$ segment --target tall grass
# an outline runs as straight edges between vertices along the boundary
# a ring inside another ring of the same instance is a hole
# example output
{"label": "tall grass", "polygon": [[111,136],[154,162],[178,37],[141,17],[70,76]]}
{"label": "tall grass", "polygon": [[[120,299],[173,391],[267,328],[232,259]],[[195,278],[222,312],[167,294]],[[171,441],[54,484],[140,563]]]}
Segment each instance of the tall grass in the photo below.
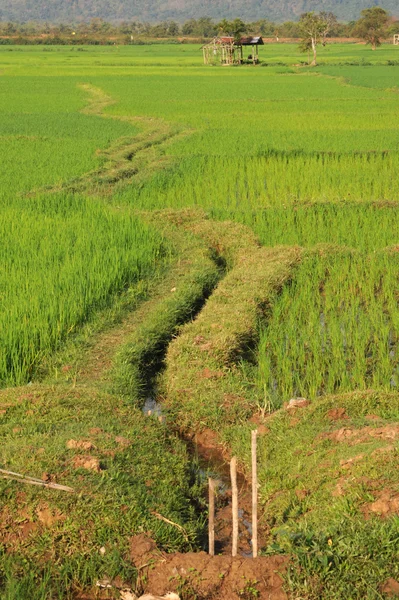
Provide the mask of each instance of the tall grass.
{"label": "tall grass", "polygon": [[221,156],[188,158],[181,161],[179,167],[173,170],[159,173],[143,187],[127,190],[119,196],[118,200],[129,201],[141,207],[159,208],[165,206],[176,208],[195,205],[211,210],[222,210],[241,213],[256,212],[266,208],[280,209],[285,206],[319,202],[355,202],[391,200],[399,197],[399,181],[390,174],[399,170],[399,153],[331,153],[317,152],[309,153],[298,150],[289,152],[267,151],[241,158]]}
{"label": "tall grass", "polygon": [[308,257],[298,269],[295,278],[274,301],[269,320],[262,330],[259,348],[259,384],[272,405],[277,406],[294,396],[304,396],[313,399],[322,394],[370,388],[383,389],[397,388],[399,384],[399,364],[398,343],[399,309],[398,304],[399,258],[396,252],[382,252],[368,256],[357,252],[335,251],[330,248],[325,248]]}
{"label": "tall grass", "polygon": [[0,212],[0,261],[2,268],[0,275],[0,383],[5,384],[20,384],[29,380],[35,367],[42,358],[57,347],[65,336],[70,333],[95,310],[105,305],[113,294],[149,274],[164,251],[163,239],[152,229],[131,215],[108,210],[104,205],[75,196],[60,195],[22,201]]}

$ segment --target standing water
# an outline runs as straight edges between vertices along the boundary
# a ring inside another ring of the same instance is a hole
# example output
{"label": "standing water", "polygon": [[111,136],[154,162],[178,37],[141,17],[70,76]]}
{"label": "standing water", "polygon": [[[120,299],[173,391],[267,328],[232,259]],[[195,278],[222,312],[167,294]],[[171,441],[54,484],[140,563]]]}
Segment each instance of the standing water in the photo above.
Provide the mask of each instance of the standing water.
{"label": "standing water", "polygon": [[[205,492],[209,477],[214,479],[217,487],[216,498],[215,531],[215,554],[231,554],[232,544],[232,502],[230,472],[229,464],[218,447],[201,441],[198,435],[189,440],[185,439],[192,463],[195,468],[198,479],[203,483]],[[251,541],[252,535],[251,512],[251,489],[243,474],[237,473],[237,479],[239,494],[239,554],[244,557],[252,557]],[[142,409],[143,413],[150,417],[167,418],[162,406],[157,400],[156,388],[151,395],[147,396]]]}

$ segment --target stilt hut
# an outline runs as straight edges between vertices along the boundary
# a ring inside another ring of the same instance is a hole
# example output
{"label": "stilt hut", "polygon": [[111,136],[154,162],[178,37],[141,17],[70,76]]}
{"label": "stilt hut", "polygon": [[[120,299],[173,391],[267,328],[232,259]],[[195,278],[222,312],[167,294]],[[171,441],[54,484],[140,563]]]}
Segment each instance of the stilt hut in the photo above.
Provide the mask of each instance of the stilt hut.
{"label": "stilt hut", "polygon": [[[254,37],[243,37],[237,40],[233,37],[216,37],[208,44],[202,47],[203,52],[204,64],[215,64],[220,63],[224,65],[242,64],[249,61],[256,65],[259,61],[258,46],[264,44],[262,37],[258,36]],[[244,57],[244,47],[252,47],[252,52],[248,57]]]}

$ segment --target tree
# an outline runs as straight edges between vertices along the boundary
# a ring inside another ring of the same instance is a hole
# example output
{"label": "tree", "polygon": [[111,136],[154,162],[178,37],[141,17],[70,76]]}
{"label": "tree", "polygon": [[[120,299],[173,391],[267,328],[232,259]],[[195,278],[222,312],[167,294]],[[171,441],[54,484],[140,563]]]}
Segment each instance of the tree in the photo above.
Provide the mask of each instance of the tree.
{"label": "tree", "polygon": [[195,19],[191,18],[183,24],[182,29],[182,34],[186,36],[187,35],[192,35],[195,31],[197,25],[197,21]]}
{"label": "tree", "polygon": [[297,38],[301,37],[301,33],[300,26],[298,22],[288,21],[286,21],[279,26],[279,32],[281,37],[296,38]]}
{"label": "tree", "polygon": [[337,27],[338,23],[336,16],[332,12],[328,12],[322,11],[318,16],[325,22],[326,26],[322,34],[322,45],[325,46],[327,42],[327,38],[330,33]]}
{"label": "tree", "polygon": [[399,34],[399,20],[397,20],[391,19],[389,24],[387,32],[390,37],[391,35],[391,37],[396,34]]}
{"label": "tree", "polygon": [[313,51],[313,61],[311,62],[311,66],[316,66],[317,50],[317,45],[321,43],[325,45],[327,35],[336,21],[336,17],[331,13],[322,12],[318,14],[314,12],[309,12],[301,15],[299,24],[302,40],[300,45],[300,49],[302,52]]}
{"label": "tree", "polygon": [[389,20],[389,16],[387,11],[380,7],[374,5],[374,7],[362,10],[361,13],[361,17],[357,22],[353,31],[353,34],[365,40],[367,44],[371,44],[372,50],[374,50],[381,45],[381,39],[384,35]]}
{"label": "tree", "polygon": [[275,23],[266,19],[260,19],[254,22],[248,23],[247,28],[249,31],[269,37],[275,37],[276,27]]}
{"label": "tree", "polygon": [[217,26],[220,31],[234,37],[235,41],[239,41],[243,33],[247,30],[247,26],[241,19],[237,18],[232,21],[228,21],[224,18]]}
{"label": "tree", "polygon": [[207,16],[203,16],[205,17],[200,17],[197,21],[197,28],[199,36],[207,37],[211,37],[217,35],[217,30],[215,25],[211,18]]}
{"label": "tree", "polygon": [[4,34],[7,35],[11,35],[17,32],[17,29],[15,24],[11,22],[8,22],[5,26],[3,30]]}
{"label": "tree", "polygon": [[178,36],[180,32],[180,28],[178,23],[174,21],[170,21],[168,27],[168,35],[172,37],[174,37]]}

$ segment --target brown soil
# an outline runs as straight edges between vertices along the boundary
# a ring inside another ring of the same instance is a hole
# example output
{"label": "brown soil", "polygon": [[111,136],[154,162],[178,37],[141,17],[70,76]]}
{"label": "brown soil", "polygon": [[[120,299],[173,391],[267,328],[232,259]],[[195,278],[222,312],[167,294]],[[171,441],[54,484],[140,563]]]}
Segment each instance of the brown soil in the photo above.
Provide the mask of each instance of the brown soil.
{"label": "brown soil", "polygon": [[11,546],[17,548],[28,538],[30,534],[38,529],[39,523],[30,521],[31,515],[26,509],[20,509],[17,514],[18,516],[18,525],[16,526],[15,514],[5,505],[0,512],[0,520],[1,524],[0,533],[0,544],[2,544],[6,547]]}
{"label": "brown soil", "polygon": [[352,457],[348,459],[342,459],[340,462],[340,466],[345,469],[347,469],[351,467],[354,463],[361,461],[364,457],[363,453],[354,457]]}
{"label": "brown soil", "polygon": [[[203,465],[209,464],[211,470],[215,469],[223,481],[218,481],[215,521],[215,547],[216,553],[231,554],[232,526],[232,514],[230,482],[230,470],[229,463],[230,457],[223,447],[218,443],[217,435],[211,429],[205,429],[201,432],[196,432],[191,441],[195,446],[196,451],[201,458]],[[251,556],[251,534],[250,529],[252,501],[250,486],[243,473],[237,472],[237,479],[239,494],[239,542],[238,551],[241,556]],[[264,544],[267,532],[258,524],[258,543],[261,548]],[[228,489],[224,489],[226,485]]]}
{"label": "brown soil", "polygon": [[399,584],[395,579],[391,578],[390,577],[387,581],[382,584],[380,590],[381,592],[389,597],[399,597]]}
{"label": "brown soil", "polygon": [[84,450],[89,451],[95,448],[95,447],[92,442],[83,440],[76,440],[72,439],[68,441],[66,445],[68,449],[80,449]]}
{"label": "brown soil", "polygon": [[346,419],[348,419],[348,417],[346,414],[346,409],[344,408],[336,408],[329,410],[327,413],[328,418],[329,418],[334,421]]}
{"label": "brown soil", "polygon": [[204,552],[182,554],[178,553],[169,555],[159,552],[151,539],[142,534],[132,538],[130,557],[139,571],[142,592],[148,591],[156,595],[163,595],[173,590],[186,598],[196,598],[200,600],[237,600],[247,597],[256,597],[263,600],[269,599],[282,600],[287,598],[283,588],[283,581],[282,576],[286,569],[288,559],[280,556],[262,557],[255,559],[238,557],[222,556],[211,557]]}
{"label": "brown soil", "polygon": [[46,527],[51,527],[55,524],[60,521],[65,521],[66,516],[56,509],[51,509],[46,505],[40,505],[36,510],[36,514],[40,522]]}
{"label": "brown soil", "polygon": [[330,433],[325,433],[320,436],[321,439],[329,439],[338,442],[347,442],[352,445],[368,441],[371,439],[390,440],[395,440],[399,438],[399,423],[394,423],[379,427],[365,427],[361,429],[341,428]]}
{"label": "brown soil", "polygon": [[399,493],[395,492],[388,488],[379,491],[377,497],[374,502],[368,504],[364,507],[363,511],[366,517],[371,513],[379,515],[383,518],[385,518],[391,515],[399,514]]}
{"label": "brown soil", "polygon": [[91,470],[96,472],[100,472],[101,468],[99,459],[90,455],[86,455],[84,456],[75,456],[73,459],[73,466],[77,469],[82,468],[87,470]]}
{"label": "brown soil", "polygon": [[289,402],[284,404],[284,408],[288,411],[295,411],[298,409],[304,408],[310,405],[310,401],[308,399],[302,398],[292,398]]}

